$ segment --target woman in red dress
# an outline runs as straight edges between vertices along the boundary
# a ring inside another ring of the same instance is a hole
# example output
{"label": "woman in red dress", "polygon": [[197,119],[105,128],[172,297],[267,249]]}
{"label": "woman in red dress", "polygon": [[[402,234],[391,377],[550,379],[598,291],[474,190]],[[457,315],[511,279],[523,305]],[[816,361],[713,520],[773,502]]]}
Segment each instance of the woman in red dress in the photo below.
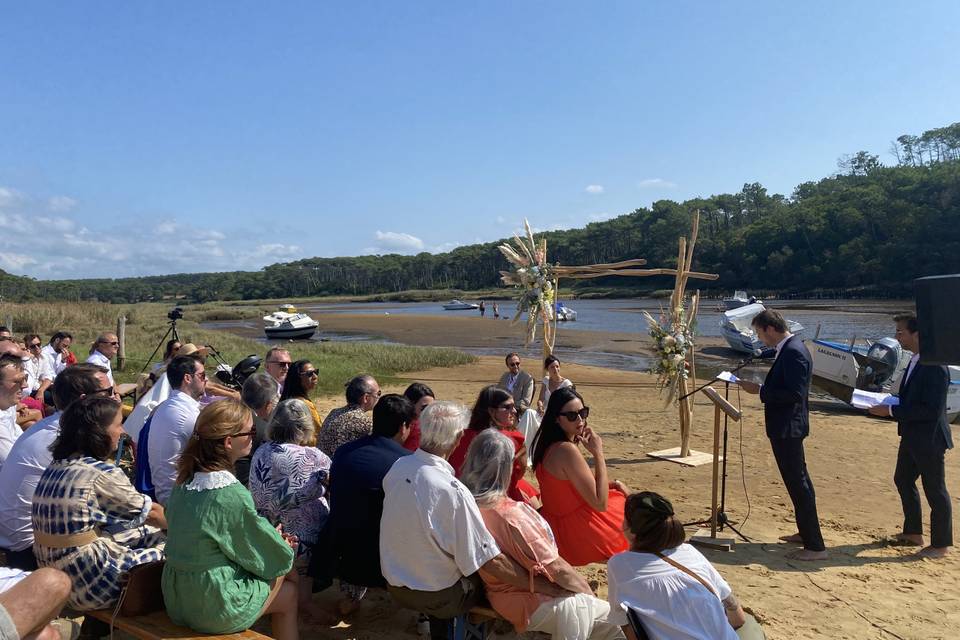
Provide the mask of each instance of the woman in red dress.
{"label": "woman in red dress", "polygon": [[455,474],[459,477],[466,458],[469,445],[478,434],[491,427],[496,428],[514,441],[516,452],[508,496],[517,501],[525,502],[536,509],[540,508],[537,489],[523,478],[527,465],[527,453],[523,434],[516,430],[517,424],[517,411],[513,397],[510,393],[493,384],[482,389],[474,406],[468,428],[464,431],[458,446],[449,457],[448,461],[454,469]]}
{"label": "woman in red dress", "polygon": [[[553,530],[561,556],[572,565],[579,566],[595,562],[606,562],[611,556],[629,548],[622,530],[627,487],[618,481],[609,482],[600,437],[586,425],[590,407],[584,406],[583,397],[572,388],[563,387],[551,394],[540,428],[535,439],[533,465],[539,483],[543,505],[541,513]],[[580,443],[593,456],[595,465],[592,471],[579,448]]]}

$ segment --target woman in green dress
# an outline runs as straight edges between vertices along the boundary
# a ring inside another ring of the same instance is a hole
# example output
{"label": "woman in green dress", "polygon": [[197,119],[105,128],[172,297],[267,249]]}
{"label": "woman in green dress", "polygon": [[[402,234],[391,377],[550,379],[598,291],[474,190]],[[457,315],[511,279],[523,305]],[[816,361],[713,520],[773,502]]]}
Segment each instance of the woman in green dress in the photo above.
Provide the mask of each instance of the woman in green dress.
{"label": "woman in green dress", "polygon": [[236,401],[225,399],[210,404],[199,413],[193,435],[179,458],[177,483],[167,504],[168,535],[162,589],[168,614],[174,622],[205,633],[228,634],[248,629],[261,615],[271,614],[273,637],[279,640],[297,640],[297,575],[292,569],[296,539],[283,533],[257,514],[250,494],[231,473],[236,460],[250,454],[254,432],[251,410]]}

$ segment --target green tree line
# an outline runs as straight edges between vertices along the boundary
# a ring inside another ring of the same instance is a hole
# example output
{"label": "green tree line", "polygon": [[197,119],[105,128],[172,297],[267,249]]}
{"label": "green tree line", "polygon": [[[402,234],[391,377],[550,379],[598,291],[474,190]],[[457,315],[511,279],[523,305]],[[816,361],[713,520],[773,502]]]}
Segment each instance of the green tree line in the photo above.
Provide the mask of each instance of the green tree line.
{"label": "green tree line", "polygon": [[[690,233],[691,211],[701,210],[701,224],[694,268],[720,274],[719,281],[697,285],[722,291],[740,287],[795,295],[824,290],[883,297],[909,295],[914,277],[960,272],[960,122],[915,136],[900,136],[893,144],[894,166],[884,166],[878,157],[862,151],[841,159],[836,175],[798,185],[790,195],[771,194],[759,183],[746,183],[739,192],[681,201],[662,200],[607,221],[592,223],[582,228],[547,233],[549,259],[565,265],[601,263],[641,257],[652,267],[675,267],[678,236]],[[0,296],[11,301],[50,300],[94,300],[126,303],[175,297],[196,301],[387,293],[415,289],[484,289],[499,285],[499,270],[509,268],[495,247],[500,241],[460,247],[446,253],[432,254],[313,258],[268,266],[257,272],[202,273],[115,279],[41,281],[0,273]],[[602,278],[574,285],[580,290],[601,287],[638,287],[637,279]],[[670,287],[669,278],[649,278],[640,284],[651,289]]]}

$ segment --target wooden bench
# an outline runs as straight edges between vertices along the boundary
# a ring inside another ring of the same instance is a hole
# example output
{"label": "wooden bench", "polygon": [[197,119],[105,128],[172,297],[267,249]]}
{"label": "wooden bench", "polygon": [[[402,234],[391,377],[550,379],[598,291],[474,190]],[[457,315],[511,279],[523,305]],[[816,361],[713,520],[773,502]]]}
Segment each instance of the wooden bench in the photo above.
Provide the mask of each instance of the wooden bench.
{"label": "wooden bench", "polygon": [[238,633],[219,635],[202,634],[191,629],[174,624],[164,610],[140,616],[130,617],[119,616],[114,620],[112,610],[96,610],[85,614],[111,625],[124,632],[142,640],[209,640],[213,639],[232,640],[269,640],[269,637],[249,629]]}

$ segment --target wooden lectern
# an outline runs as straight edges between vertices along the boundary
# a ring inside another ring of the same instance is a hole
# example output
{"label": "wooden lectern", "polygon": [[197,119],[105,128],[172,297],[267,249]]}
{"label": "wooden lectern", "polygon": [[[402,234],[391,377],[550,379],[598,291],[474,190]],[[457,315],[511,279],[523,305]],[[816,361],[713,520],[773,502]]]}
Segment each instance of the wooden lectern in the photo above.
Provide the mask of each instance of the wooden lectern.
{"label": "wooden lectern", "polygon": [[731,551],[735,541],[734,537],[717,537],[719,503],[718,499],[720,479],[720,454],[721,420],[723,413],[736,422],[741,419],[741,411],[731,404],[712,387],[706,386],[702,390],[713,403],[715,408],[714,415],[714,428],[712,472],[712,490],[710,528],[709,535],[706,535],[706,530],[700,530],[690,538],[690,543],[710,548]]}

